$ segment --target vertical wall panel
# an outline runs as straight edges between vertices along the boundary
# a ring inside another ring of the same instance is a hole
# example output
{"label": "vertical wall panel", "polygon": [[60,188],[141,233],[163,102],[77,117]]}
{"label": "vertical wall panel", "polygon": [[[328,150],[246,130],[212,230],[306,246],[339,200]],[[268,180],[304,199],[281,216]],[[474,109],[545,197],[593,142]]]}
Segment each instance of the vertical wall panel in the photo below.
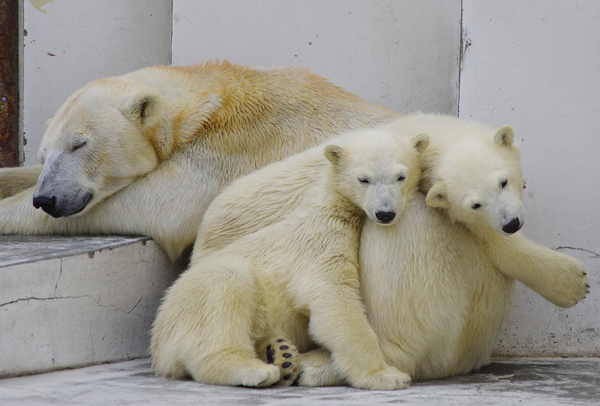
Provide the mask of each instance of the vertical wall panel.
{"label": "vertical wall panel", "polygon": [[507,123],[513,125],[517,139],[521,142],[523,169],[527,183],[523,196],[526,210],[524,233],[535,241],[583,260],[591,280],[592,292],[584,302],[569,310],[558,309],[527,289],[521,288],[518,293],[515,307],[499,350],[502,355],[530,355],[534,351],[545,355],[562,354],[600,354],[600,321],[598,317],[600,274],[600,150],[600,3],[595,1],[546,0],[487,2],[475,0],[464,0],[463,22],[469,46],[463,60],[460,95],[460,116],[486,122],[496,126]]}
{"label": "vertical wall panel", "polygon": [[173,43],[173,64],[183,65],[216,59],[227,59],[232,62],[260,66],[293,66],[306,67],[330,80],[335,84],[370,101],[401,112],[420,110],[457,114],[458,64],[461,4],[460,0],[405,0],[364,1],[360,0],[236,0],[222,1],[175,0],[174,4]]}

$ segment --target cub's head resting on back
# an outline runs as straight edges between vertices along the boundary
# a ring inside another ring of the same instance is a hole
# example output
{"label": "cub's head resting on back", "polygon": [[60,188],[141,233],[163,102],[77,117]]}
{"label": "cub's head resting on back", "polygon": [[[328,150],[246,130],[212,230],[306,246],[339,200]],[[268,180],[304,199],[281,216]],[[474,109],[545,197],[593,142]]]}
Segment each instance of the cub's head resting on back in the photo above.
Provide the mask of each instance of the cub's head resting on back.
{"label": "cub's head resting on back", "polygon": [[503,126],[494,134],[492,143],[482,138],[475,138],[448,151],[447,155],[440,160],[436,169],[437,174],[436,179],[427,195],[427,202],[430,206],[446,209],[452,219],[476,226],[490,226],[500,234],[509,235],[518,231],[523,225],[524,210],[521,197],[524,186],[518,151],[513,144],[514,133],[511,127]]}
{"label": "cub's head resting on back", "polygon": [[324,154],[331,163],[332,173],[330,185],[364,211],[368,217],[381,225],[393,225],[401,214],[407,201],[415,195],[420,177],[420,158],[429,143],[429,137],[422,133],[411,138],[400,136],[392,132],[377,130],[363,130],[349,135],[343,146],[333,144],[325,147]]}
{"label": "cub's head resting on back", "polygon": [[524,212],[521,197],[524,185],[518,148],[514,143],[514,132],[510,126],[502,126],[496,131],[486,125],[449,116],[424,113],[416,113],[398,119],[382,127],[406,135],[425,133],[430,136],[430,144],[422,158],[422,176],[420,188],[427,197],[427,202],[430,206],[444,210],[452,220],[485,232],[493,230],[502,235],[509,235],[518,231],[523,225]]}

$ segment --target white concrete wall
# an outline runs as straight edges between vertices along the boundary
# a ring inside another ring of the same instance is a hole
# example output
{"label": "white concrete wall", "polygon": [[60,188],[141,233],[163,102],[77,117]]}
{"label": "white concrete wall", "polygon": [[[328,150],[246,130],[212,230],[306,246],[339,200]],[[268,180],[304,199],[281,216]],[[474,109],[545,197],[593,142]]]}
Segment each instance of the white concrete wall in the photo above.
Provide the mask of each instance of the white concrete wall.
{"label": "white concrete wall", "polygon": [[558,309],[521,286],[498,353],[504,355],[600,354],[600,274],[600,145],[600,2],[593,1],[521,0],[489,1],[463,0],[465,34],[471,45],[466,49],[460,83],[460,117],[476,119],[497,126],[508,123],[514,127],[516,136],[522,143],[522,160],[527,186],[523,196],[526,209],[524,233],[535,241],[583,260],[592,283],[592,292],[584,302],[569,310]]}
{"label": "white concrete wall", "polygon": [[401,112],[419,110],[457,114],[458,69],[460,34],[460,0],[427,1],[419,0],[394,1],[332,0],[232,0],[224,1],[202,0],[174,0],[173,5],[173,65],[186,65],[219,58],[237,63],[261,66],[296,66],[309,68],[314,72],[329,79],[335,84],[370,101]]}
{"label": "white concrete wall", "polygon": [[73,91],[92,80],[103,77],[123,74],[146,66],[170,63],[171,31],[171,0],[104,0],[100,1],[86,0],[70,1],[24,0],[24,56],[23,129],[26,142],[24,165],[37,164],[36,155],[38,146],[44,130],[44,123],[50,118]]}

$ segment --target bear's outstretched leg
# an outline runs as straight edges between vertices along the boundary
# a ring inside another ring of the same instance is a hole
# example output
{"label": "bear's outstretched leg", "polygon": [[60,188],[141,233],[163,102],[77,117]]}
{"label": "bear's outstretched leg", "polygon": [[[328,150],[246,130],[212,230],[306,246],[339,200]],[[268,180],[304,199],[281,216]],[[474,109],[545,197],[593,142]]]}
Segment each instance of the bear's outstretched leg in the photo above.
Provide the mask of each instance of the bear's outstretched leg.
{"label": "bear's outstretched leg", "polygon": [[347,279],[344,284],[330,284],[319,291],[328,293],[316,296],[310,306],[311,312],[309,330],[315,340],[331,351],[335,367],[340,373],[353,387],[377,390],[392,390],[405,388],[411,383],[411,379],[408,375],[389,365],[385,361],[376,336],[368,322],[358,292],[358,282]]}
{"label": "bear's outstretched leg", "polygon": [[280,375],[279,367],[267,364],[258,359],[251,337],[252,317],[255,308],[256,288],[254,279],[244,258],[225,254],[207,258],[200,261],[183,274],[169,290],[161,307],[154,325],[151,349],[153,360],[153,366],[157,374],[166,376],[179,377],[177,366],[182,364],[195,381],[220,385],[269,386],[279,381]]}
{"label": "bear's outstretched leg", "polygon": [[297,347],[288,340],[283,337],[274,337],[265,341],[256,349],[259,356],[263,361],[276,366],[280,368],[280,379],[277,386],[291,386],[296,380],[299,373],[299,353]]}
{"label": "bear's outstretched leg", "polygon": [[507,276],[516,279],[557,306],[567,308],[571,307],[583,299],[589,291],[589,281],[583,263],[567,255],[532,242],[520,233],[509,236],[501,236],[493,231],[487,233],[486,237],[482,239],[493,263],[497,266],[498,270]]}

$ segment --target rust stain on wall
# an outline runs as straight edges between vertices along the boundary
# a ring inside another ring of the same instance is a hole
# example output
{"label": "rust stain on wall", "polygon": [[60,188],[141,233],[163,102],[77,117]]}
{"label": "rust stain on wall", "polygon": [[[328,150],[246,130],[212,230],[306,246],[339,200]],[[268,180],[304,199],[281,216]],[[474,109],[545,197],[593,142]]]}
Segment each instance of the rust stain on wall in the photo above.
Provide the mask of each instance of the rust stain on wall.
{"label": "rust stain on wall", "polygon": [[13,0],[0,0],[0,167],[10,167],[18,165],[19,127],[18,123],[19,117],[19,87],[18,32],[19,28],[18,19],[18,2]]}

